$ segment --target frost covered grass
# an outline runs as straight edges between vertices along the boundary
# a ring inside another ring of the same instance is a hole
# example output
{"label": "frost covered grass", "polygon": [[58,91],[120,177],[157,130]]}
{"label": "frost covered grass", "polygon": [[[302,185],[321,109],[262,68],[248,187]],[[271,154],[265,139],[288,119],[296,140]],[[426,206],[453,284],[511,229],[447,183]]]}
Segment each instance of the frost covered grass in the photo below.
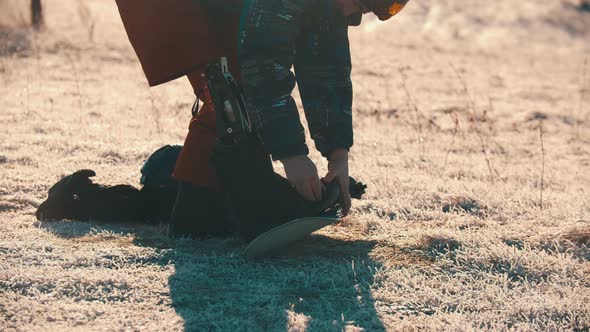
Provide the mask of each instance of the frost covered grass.
{"label": "frost covered grass", "polygon": [[[506,31],[495,23],[518,21],[519,10],[506,17],[495,11],[480,15],[498,15],[487,28],[467,10],[474,1],[455,1],[452,20],[440,20],[442,8],[435,4],[409,6],[407,16],[369,31],[354,28],[351,34],[354,62],[356,143],[351,156],[351,175],[370,185],[366,199],[354,203],[352,217],[269,259],[248,263],[239,255],[246,245],[237,240],[172,240],[166,237],[166,226],[107,225],[80,221],[37,223],[33,214],[49,187],[63,175],[86,167],[98,171],[97,182],[138,184],[140,165],[151,152],[164,144],[183,143],[194,97],[185,79],[149,90],[111,2],[88,0],[88,15],[93,16],[92,39],[84,22],[76,22],[77,8],[56,0],[46,1],[47,29],[36,35],[20,29],[4,35],[0,45],[11,45],[8,35],[28,36],[24,46],[0,54],[0,331],[69,330],[270,330],[275,331],[378,330],[586,330],[590,328],[590,109],[590,79],[582,73],[589,49],[580,42],[587,34],[579,20],[572,23],[572,32],[557,49],[550,41],[563,35],[562,17],[587,21],[587,16],[575,16],[566,1],[554,20],[542,25],[544,38],[525,50],[524,25],[501,46],[482,42],[482,37],[497,41]],[[534,16],[535,1],[521,1],[516,8]],[[538,127],[542,121],[546,168],[541,182],[543,159]],[[327,164],[315,153],[311,155],[323,172]],[[404,24],[424,25],[412,34]],[[500,1],[502,7],[514,2]]]}

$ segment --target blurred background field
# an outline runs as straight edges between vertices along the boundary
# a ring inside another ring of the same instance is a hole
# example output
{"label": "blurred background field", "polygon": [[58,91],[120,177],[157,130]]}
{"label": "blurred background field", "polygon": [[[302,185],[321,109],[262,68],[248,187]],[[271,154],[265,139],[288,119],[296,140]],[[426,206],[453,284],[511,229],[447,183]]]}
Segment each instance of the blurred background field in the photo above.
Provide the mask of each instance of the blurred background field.
{"label": "blurred background field", "polygon": [[[86,222],[37,223],[33,213],[50,186],[64,175],[82,168],[95,169],[98,183],[138,185],[140,165],[151,152],[165,144],[181,144],[187,131],[194,96],[185,78],[150,90],[120,22],[114,0],[43,0],[44,26],[38,31],[31,29],[28,0],[0,0],[0,330],[287,330],[291,331],[362,330],[586,330],[590,329],[590,29],[590,6],[586,0],[537,1],[415,0],[395,19],[383,24],[367,16],[360,27],[351,29],[355,92],[355,144],[351,156],[351,174],[369,185],[368,198],[353,204],[354,215],[336,227],[329,228],[276,258],[256,263],[243,262],[239,254],[245,245],[236,240],[172,241],[165,236],[166,227],[115,226]],[[324,173],[326,164],[315,151],[311,155]]]}

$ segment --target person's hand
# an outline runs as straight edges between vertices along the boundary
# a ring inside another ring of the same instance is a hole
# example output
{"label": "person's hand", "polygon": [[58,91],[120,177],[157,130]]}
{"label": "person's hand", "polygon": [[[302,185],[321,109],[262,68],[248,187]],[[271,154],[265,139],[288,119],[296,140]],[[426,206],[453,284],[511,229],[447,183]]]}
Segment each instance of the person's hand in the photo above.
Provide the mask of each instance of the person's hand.
{"label": "person's hand", "polygon": [[336,180],[340,188],[340,204],[342,208],[343,217],[349,214],[351,206],[351,198],[349,190],[349,178],[348,155],[348,151],[344,149],[337,149],[332,152],[329,159],[328,172],[324,179],[324,181],[329,183]]}
{"label": "person's hand", "polygon": [[293,185],[299,194],[309,201],[319,201],[322,199],[323,189],[323,185],[319,178],[316,166],[308,157],[303,155],[282,159],[281,162],[283,163],[288,181]]}

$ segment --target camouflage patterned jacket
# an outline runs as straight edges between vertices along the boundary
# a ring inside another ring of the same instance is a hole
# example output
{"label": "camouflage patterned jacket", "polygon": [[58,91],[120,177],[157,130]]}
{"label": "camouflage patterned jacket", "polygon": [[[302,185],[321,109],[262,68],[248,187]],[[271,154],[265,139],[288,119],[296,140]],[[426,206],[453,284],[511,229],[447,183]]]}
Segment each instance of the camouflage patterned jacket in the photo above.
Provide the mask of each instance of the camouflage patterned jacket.
{"label": "camouflage patterned jacket", "polygon": [[[349,149],[353,144],[351,62],[348,35],[348,22],[334,6],[332,0],[246,0],[241,19],[238,56],[249,115],[255,129],[265,148],[275,160],[308,153],[303,127],[300,121],[296,104],[291,94],[297,83],[299,89],[311,136],[318,150],[326,157],[336,148]],[[290,68],[294,66],[295,76]]]}

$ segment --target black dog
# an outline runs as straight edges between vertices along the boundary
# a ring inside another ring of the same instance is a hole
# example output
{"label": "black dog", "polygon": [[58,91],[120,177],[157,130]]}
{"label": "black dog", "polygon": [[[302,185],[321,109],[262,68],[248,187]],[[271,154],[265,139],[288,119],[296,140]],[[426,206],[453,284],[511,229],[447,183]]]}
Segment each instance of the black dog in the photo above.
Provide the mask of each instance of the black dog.
{"label": "black dog", "polygon": [[[206,192],[186,196],[197,200],[185,205],[194,216],[185,220],[187,224],[173,225],[171,232],[177,236],[225,236],[238,235],[248,240],[272,228],[295,219],[307,217],[337,217],[339,209],[338,203],[339,189],[336,183],[326,185],[323,201],[318,203],[305,201],[284,177],[274,172],[270,159],[255,135],[250,135],[239,143],[231,146],[218,145],[212,161],[224,185],[225,193]],[[131,222],[145,224],[168,223],[172,212],[179,213],[177,197],[183,197],[178,191],[183,188],[172,179],[171,174],[177,154],[161,149],[152,155],[142,170],[144,176],[141,190],[129,185],[106,186],[94,183],[90,178],[97,175],[93,170],[81,170],[63,178],[49,189],[47,200],[41,204],[36,213],[37,220],[90,220],[100,222]],[[361,199],[367,186],[350,178],[350,191],[352,198]],[[158,178],[158,171],[162,179],[149,180],[146,175]]]}
{"label": "black dog", "polygon": [[63,178],[49,189],[47,200],[42,203],[36,212],[37,219],[41,221],[48,220],[90,220],[104,222],[137,222],[145,224],[156,224],[167,220],[175,197],[175,189],[145,187],[140,190],[130,185],[107,186],[94,183],[90,178],[97,175],[93,170],[81,170]]}

